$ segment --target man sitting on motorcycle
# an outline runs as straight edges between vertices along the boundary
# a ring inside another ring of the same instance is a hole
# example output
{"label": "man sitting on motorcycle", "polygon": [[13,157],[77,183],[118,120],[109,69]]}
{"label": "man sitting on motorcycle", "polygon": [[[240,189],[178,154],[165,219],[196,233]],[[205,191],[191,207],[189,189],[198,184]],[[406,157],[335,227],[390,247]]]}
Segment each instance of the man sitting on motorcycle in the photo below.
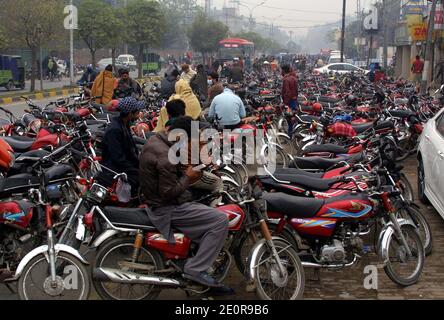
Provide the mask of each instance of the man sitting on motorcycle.
{"label": "man sitting on motorcycle", "polygon": [[[183,270],[183,277],[187,279],[208,287],[222,287],[208,272],[214,263],[224,245],[228,232],[228,222],[226,216],[213,208],[194,202],[189,187],[201,178],[202,173],[193,169],[193,164],[174,164],[170,158],[171,148],[180,146],[182,150],[190,147],[192,143],[199,145],[199,140],[195,141],[194,135],[192,135],[192,117],[182,117],[175,120],[170,128],[170,132],[180,130],[183,134],[174,141],[169,140],[167,132],[163,131],[150,138],[144,146],[140,159],[140,184],[148,205],[151,209],[149,214],[152,222],[156,227],[171,244],[175,244],[174,230],[180,231],[200,246],[195,256],[187,261]],[[199,128],[205,128],[200,123]],[[199,132],[196,136],[200,136]]]}
{"label": "man sitting on motorcycle", "polygon": [[228,129],[233,130],[238,128],[244,123],[243,119],[245,119],[246,115],[246,111],[245,106],[242,100],[229,88],[225,88],[223,93],[214,98],[211,104],[208,116],[209,119],[213,120],[218,120],[221,129]]}
{"label": "man sitting on motorcycle", "polygon": [[140,86],[134,79],[130,78],[129,71],[130,70],[125,69],[121,69],[120,71],[119,69],[119,74],[120,78],[117,84],[117,88],[115,90],[115,97],[119,99],[121,99],[127,97],[132,97],[137,99],[142,95],[142,91]]}

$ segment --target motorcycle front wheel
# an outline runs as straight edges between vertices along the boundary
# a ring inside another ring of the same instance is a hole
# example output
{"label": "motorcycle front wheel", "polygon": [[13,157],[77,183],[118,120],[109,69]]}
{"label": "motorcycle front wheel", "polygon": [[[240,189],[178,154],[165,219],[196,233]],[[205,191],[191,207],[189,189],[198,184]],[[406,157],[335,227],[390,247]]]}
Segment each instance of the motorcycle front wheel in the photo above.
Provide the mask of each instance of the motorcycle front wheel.
{"label": "motorcycle front wheel", "polygon": [[[107,268],[139,273],[143,275],[151,275],[157,270],[163,269],[163,261],[158,252],[144,247],[141,248],[134,267],[140,266],[140,269],[134,269],[131,262],[134,251],[134,238],[129,237],[127,238],[116,238],[103,245],[98,252],[93,266],[93,270],[97,268]],[[97,280],[93,278],[93,285],[99,296],[104,300],[155,300],[161,292],[160,288],[153,285],[131,284],[124,284]]]}
{"label": "motorcycle front wheel", "polygon": [[18,292],[21,300],[87,300],[90,293],[90,279],[89,274],[84,264],[78,259],[70,254],[63,252],[59,252],[56,258],[56,280],[54,283],[51,278],[49,262],[45,254],[41,254],[33,258],[25,267],[18,281]]}
{"label": "motorcycle front wheel", "polygon": [[399,226],[406,240],[408,246],[412,254],[413,255],[409,256],[405,247],[399,236],[394,231],[388,243],[388,250],[389,256],[384,269],[388,277],[394,282],[401,286],[409,286],[414,284],[418,281],[423,269],[425,257],[423,244],[415,228],[409,225]]}
{"label": "motorcycle front wheel", "polygon": [[252,263],[254,265],[256,292],[257,296],[262,300],[295,300],[303,298],[305,286],[305,276],[304,269],[297,253],[287,243],[277,240],[272,241],[275,245],[281,262],[285,270],[284,274],[280,273],[277,261],[273,256],[271,248],[267,245],[262,246],[256,258]]}

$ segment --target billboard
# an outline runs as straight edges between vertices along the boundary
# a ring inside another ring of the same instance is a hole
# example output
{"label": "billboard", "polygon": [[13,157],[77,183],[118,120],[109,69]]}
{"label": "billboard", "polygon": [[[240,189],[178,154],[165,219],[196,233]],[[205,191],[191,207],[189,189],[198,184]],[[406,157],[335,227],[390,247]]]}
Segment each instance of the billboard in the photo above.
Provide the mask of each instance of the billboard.
{"label": "billboard", "polygon": [[426,14],[427,7],[424,0],[403,0],[402,3],[402,11],[403,19],[405,19],[410,15],[422,15]]}

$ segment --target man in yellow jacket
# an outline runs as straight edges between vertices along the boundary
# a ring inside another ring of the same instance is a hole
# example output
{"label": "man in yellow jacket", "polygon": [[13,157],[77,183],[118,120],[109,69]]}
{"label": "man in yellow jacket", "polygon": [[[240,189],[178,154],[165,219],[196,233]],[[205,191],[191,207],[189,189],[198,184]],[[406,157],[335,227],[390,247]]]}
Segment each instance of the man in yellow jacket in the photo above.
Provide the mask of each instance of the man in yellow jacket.
{"label": "man in yellow jacket", "polygon": [[[194,94],[190,86],[186,80],[181,79],[177,82],[175,86],[175,90],[176,94],[170,97],[169,101],[176,100],[181,100],[185,102],[186,108],[186,115],[196,120],[200,117],[202,111],[200,103],[198,99]],[[167,110],[164,106],[160,112],[160,113],[156,129],[153,131],[160,132],[164,130],[165,126],[169,119]]]}
{"label": "man in yellow jacket", "polygon": [[97,99],[96,98],[96,103],[106,105],[112,101],[114,95],[114,91],[116,86],[116,80],[113,75],[113,69],[112,65],[108,65],[96,78],[93,84],[91,93],[93,97],[102,97]]}

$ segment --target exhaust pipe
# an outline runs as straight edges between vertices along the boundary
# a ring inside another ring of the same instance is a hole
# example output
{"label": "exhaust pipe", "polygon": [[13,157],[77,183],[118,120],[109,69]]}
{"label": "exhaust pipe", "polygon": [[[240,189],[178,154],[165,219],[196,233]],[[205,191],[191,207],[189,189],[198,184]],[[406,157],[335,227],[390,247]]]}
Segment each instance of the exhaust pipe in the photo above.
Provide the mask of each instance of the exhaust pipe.
{"label": "exhaust pipe", "polygon": [[124,271],[118,269],[104,268],[97,268],[93,270],[93,279],[103,282],[109,282],[125,284],[131,284],[152,285],[172,287],[180,287],[181,283],[177,280],[159,277],[155,276],[143,275],[132,272]]}
{"label": "exhaust pipe", "polygon": [[321,268],[325,269],[332,268],[338,268],[349,267],[355,264],[356,263],[358,258],[356,254],[352,262],[345,264],[321,264],[309,262],[302,262],[303,267],[310,268]]}

